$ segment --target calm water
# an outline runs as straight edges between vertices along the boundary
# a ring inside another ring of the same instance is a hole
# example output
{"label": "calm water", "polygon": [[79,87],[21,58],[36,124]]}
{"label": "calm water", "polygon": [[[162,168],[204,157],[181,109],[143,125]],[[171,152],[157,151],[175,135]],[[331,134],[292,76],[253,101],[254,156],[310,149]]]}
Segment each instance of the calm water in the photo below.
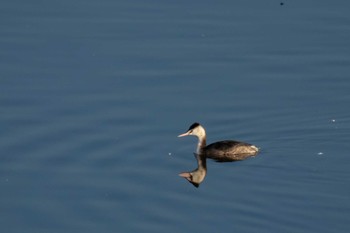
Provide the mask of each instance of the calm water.
{"label": "calm water", "polygon": [[[350,232],[350,159],[349,155],[350,127],[350,1],[282,1],[234,1],[108,1],[26,1],[16,0],[3,3],[0,12],[1,23],[0,38],[0,137],[0,223],[2,231],[11,233],[70,232],[291,232]],[[193,170],[197,165],[192,153],[195,149],[196,138],[176,138],[195,121],[201,122],[206,128],[209,142],[225,139],[235,139],[254,143],[262,149],[257,158],[235,163],[217,163],[208,160],[208,175],[198,190],[178,175],[179,172]]]}

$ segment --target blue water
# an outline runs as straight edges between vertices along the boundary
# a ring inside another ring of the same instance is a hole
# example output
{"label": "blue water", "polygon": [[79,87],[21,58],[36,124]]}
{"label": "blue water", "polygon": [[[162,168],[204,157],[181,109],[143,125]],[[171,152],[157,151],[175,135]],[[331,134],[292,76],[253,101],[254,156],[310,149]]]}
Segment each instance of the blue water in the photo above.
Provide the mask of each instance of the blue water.
{"label": "blue water", "polygon": [[[210,1],[43,1],[4,1],[0,10],[1,27],[0,39],[0,225],[3,232],[15,233],[66,232],[299,232],[350,232],[350,158],[348,154],[350,137],[350,3],[346,1]],[[179,176],[180,172],[193,170],[197,165],[192,153],[195,149],[196,138],[176,138],[197,120],[207,129],[208,143],[224,139],[233,139],[251,142],[262,149],[258,157],[235,163],[216,163],[208,160],[208,175],[198,190]]]}

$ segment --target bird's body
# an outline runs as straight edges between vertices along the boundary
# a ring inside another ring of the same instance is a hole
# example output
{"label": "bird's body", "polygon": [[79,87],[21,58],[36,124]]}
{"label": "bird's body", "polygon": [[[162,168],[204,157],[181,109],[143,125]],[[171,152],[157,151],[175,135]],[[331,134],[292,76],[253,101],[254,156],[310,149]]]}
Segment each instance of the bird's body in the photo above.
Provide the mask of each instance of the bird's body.
{"label": "bird's body", "polygon": [[203,151],[207,158],[210,158],[219,161],[223,162],[226,161],[230,161],[243,160],[249,157],[256,155],[258,151],[258,148],[253,145],[243,142],[236,141],[230,140],[224,140],[226,141],[221,141],[213,143],[205,147]]}
{"label": "bird's body", "polygon": [[198,142],[196,153],[203,155],[207,158],[213,159],[220,162],[237,161],[245,159],[249,157],[254,156],[258,153],[259,149],[255,146],[251,144],[232,140],[228,140],[216,142],[206,146],[206,135],[205,130],[199,123],[195,123],[190,126],[187,132],[178,136],[179,137],[190,135],[197,136]]}

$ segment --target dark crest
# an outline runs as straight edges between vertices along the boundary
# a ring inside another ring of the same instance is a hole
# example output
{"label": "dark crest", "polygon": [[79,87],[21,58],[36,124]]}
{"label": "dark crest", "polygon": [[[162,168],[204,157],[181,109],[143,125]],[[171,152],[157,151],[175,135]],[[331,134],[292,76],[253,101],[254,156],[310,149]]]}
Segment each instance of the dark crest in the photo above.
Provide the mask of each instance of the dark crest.
{"label": "dark crest", "polygon": [[193,123],[189,128],[188,131],[191,130],[192,130],[200,125],[200,124],[196,122],[197,123]]}

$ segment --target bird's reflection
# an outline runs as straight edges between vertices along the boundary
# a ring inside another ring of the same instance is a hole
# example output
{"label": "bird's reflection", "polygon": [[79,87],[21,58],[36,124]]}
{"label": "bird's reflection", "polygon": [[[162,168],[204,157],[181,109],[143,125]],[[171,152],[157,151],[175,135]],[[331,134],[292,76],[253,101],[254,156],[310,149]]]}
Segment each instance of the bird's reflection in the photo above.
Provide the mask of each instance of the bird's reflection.
{"label": "bird's reflection", "polygon": [[201,182],[203,182],[204,179],[206,175],[207,170],[206,163],[206,158],[204,154],[200,154],[194,153],[194,155],[197,161],[198,166],[197,169],[194,170],[190,172],[183,172],[178,175],[186,179],[196,187],[198,188]]}
{"label": "bird's reflection", "polygon": [[[198,167],[194,170],[190,172],[183,172],[178,175],[186,179],[192,184],[196,187],[198,188],[199,186],[204,180],[206,176],[207,172],[206,160],[207,156],[206,154],[201,154],[193,153],[197,161],[197,165]],[[236,162],[240,160],[228,160],[224,158],[214,160],[217,162]]]}

